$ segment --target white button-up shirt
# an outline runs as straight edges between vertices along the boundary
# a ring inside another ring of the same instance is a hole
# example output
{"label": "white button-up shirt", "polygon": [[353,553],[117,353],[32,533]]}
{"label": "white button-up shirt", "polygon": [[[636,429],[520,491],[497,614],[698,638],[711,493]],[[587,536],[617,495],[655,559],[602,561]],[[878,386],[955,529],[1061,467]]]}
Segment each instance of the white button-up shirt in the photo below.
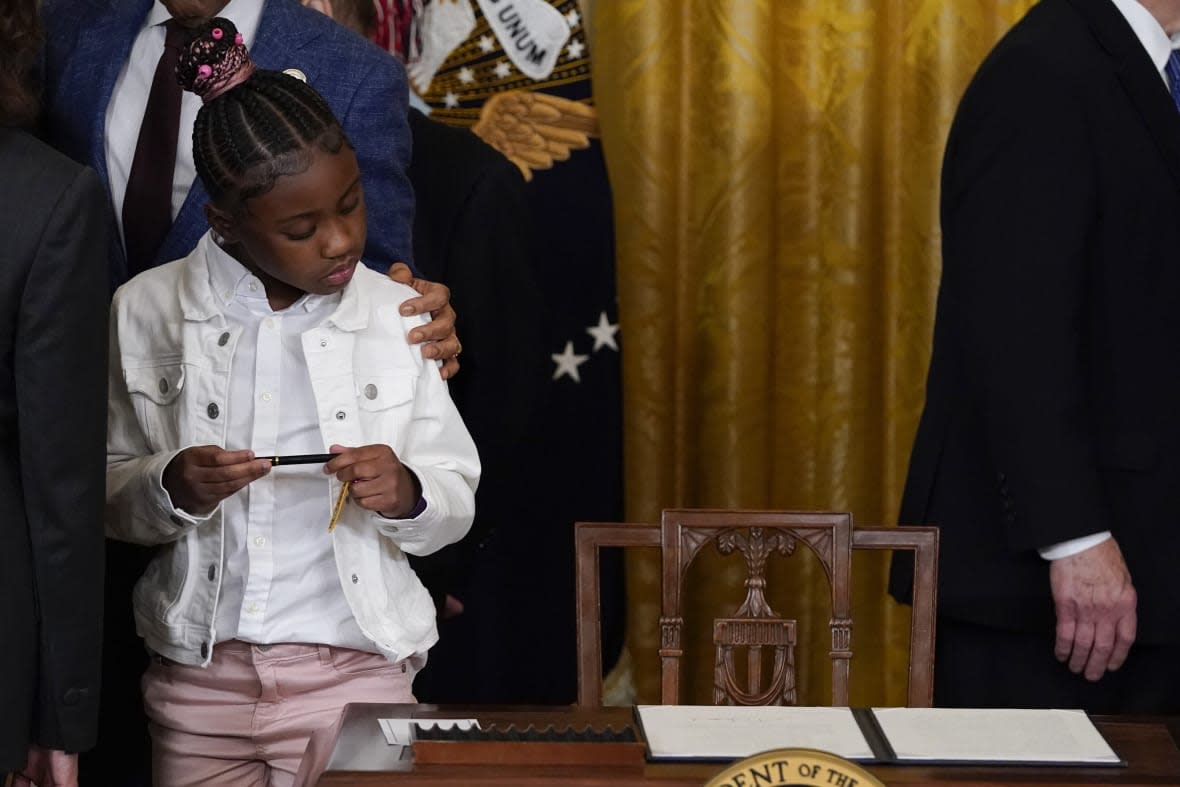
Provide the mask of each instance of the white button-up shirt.
{"label": "white button-up shirt", "polygon": [[[215,641],[237,639],[262,644],[285,642],[312,642],[375,652],[379,650],[360,630],[345,599],[336,570],[331,537],[325,529],[330,517],[330,482],[320,465],[280,466],[224,502],[224,573],[215,626]],[[341,294],[326,296],[307,294],[279,313],[271,310],[262,282],[216,244],[209,244],[207,258],[212,291],[221,304],[229,332],[238,338],[220,350],[234,358],[224,416],[228,424],[226,449],[253,449],[257,456],[320,453],[324,445],[317,418],[314,394],[303,359],[302,335],[325,321],[340,304]]]}

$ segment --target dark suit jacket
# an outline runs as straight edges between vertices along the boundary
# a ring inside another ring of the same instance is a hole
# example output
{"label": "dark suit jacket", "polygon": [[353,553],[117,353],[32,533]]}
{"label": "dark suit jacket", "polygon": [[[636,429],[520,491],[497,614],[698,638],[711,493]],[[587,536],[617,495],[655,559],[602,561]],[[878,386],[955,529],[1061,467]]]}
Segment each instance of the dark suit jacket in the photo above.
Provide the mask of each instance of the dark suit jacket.
{"label": "dark suit jacket", "polygon": [[102,618],[102,562],[105,461],[107,314],[102,256],[108,223],[106,200],[96,176],[24,133],[0,128],[0,212],[4,241],[0,246],[0,476],[0,619],[3,623],[0,674],[0,772],[23,766],[29,742],[76,752],[92,745],[96,734]]}
{"label": "dark suit jacket", "polygon": [[460,542],[428,557],[411,557],[411,563],[438,603],[447,592],[463,600],[467,611],[454,620],[440,620],[440,641],[431,651],[428,666],[415,682],[415,695],[424,701],[506,702],[514,689],[507,666],[519,658],[515,649],[504,647],[503,634],[517,624],[522,604],[501,579],[506,574],[522,579],[531,570],[524,553],[513,555],[513,545],[529,541],[530,530],[538,521],[526,502],[534,460],[521,449],[535,424],[547,381],[543,305],[535,274],[531,219],[521,174],[507,159],[468,130],[443,125],[412,109],[410,115],[414,154],[409,171],[417,199],[414,233],[415,258],[424,275],[450,286],[457,313],[457,329],[463,340],[462,371],[450,384],[450,392],[479,449],[483,470],[476,498],[477,513],[471,532]]}
{"label": "dark suit jacket", "polygon": [[[411,262],[410,231],[414,201],[406,173],[410,155],[410,137],[406,122],[407,88],[403,67],[388,54],[318,12],[303,7],[294,0],[266,0],[251,55],[259,68],[278,70],[298,67],[326,100],[342,124],[358,155],[369,218],[365,262],[384,271],[395,261]],[[106,184],[105,116],[116,81],[153,0],[45,0],[42,11],[47,33],[43,67],[46,114],[43,125],[49,142],[67,155],[94,168]],[[209,196],[197,178],[161,247],[157,263],[185,256],[208,227],[203,212]],[[114,287],[126,280],[126,263],[117,232],[112,231],[111,282]]]}
{"label": "dark suit jacket", "polygon": [[[1180,116],[1161,77],[1125,20],[1109,0],[1044,0],[1010,31],[983,63],[962,99],[948,141],[942,179],[943,266],[925,408],[916,438],[901,511],[902,523],[942,526],[939,611],[944,616],[1016,630],[1051,632],[1054,619],[1046,564],[1035,549],[1109,528],[1122,548],[1139,596],[1139,641],[1180,640],[1180,358]],[[906,596],[909,567],[899,560],[892,579],[895,595]]]}

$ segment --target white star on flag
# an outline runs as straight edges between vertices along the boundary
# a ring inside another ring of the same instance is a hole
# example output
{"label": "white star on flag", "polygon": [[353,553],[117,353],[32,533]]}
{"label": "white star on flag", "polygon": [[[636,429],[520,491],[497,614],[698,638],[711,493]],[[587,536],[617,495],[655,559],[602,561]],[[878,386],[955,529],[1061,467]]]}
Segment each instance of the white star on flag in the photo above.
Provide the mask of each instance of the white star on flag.
{"label": "white star on flag", "polygon": [[563,353],[550,355],[556,367],[552,380],[556,380],[564,375],[568,375],[576,382],[580,382],[578,367],[589,359],[588,355],[574,354],[573,341],[567,341]]}
{"label": "white star on flag", "polygon": [[597,325],[589,327],[585,330],[594,338],[594,343],[592,351],[597,351],[603,347],[608,347],[618,352],[618,346],[614,338],[619,329],[618,324],[611,324],[605,312],[601,312]]}
{"label": "white star on flag", "polygon": [[566,22],[571,29],[577,26],[580,21],[580,15],[576,9],[571,9],[565,16]]}
{"label": "white star on flag", "polygon": [[459,106],[459,100],[457,95],[453,92],[447,92],[444,97],[444,105],[448,108],[455,108]]}
{"label": "white star on flag", "polygon": [[586,46],[579,39],[573,39],[567,48],[568,57],[572,60],[580,58]]}
{"label": "white star on flag", "polygon": [[511,73],[511,68],[507,61],[501,60],[496,64],[494,71],[497,77],[503,79],[508,78]]}
{"label": "white star on flag", "polygon": [[475,81],[475,77],[473,71],[468,67],[462,67],[458,74],[458,78],[462,84],[469,84]]}
{"label": "white star on flag", "polygon": [[492,37],[488,35],[480,36],[478,43],[480,50],[484,53],[491,53],[495,47],[494,41]]}

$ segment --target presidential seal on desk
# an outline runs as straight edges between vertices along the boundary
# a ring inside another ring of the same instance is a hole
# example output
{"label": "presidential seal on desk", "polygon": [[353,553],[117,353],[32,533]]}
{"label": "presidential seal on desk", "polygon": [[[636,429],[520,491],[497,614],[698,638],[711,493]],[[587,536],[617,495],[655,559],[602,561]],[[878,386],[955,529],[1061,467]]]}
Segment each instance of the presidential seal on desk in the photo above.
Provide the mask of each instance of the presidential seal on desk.
{"label": "presidential seal on desk", "polygon": [[748,787],[755,785],[770,787],[884,787],[884,783],[857,764],[827,752],[802,748],[786,748],[763,752],[734,763],[708,781],[704,787]]}

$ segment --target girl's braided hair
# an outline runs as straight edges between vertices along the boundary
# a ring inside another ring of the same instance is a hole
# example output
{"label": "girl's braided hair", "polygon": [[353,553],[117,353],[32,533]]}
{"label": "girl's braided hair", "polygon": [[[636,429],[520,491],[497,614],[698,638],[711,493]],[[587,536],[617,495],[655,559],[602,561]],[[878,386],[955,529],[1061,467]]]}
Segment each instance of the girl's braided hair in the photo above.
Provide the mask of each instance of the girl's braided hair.
{"label": "girl's braided hair", "polygon": [[229,197],[242,202],[272,189],[278,177],[303,172],[309,167],[314,149],[335,154],[350,144],[340,124],[321,95],[300,78],[284,72],[256,69],[232,21],[217,17],[202,24],[178,60],[177,77],[183,88],[200,96],[204,100],[193,129],[193,155],[197,172],[214,202]]}

